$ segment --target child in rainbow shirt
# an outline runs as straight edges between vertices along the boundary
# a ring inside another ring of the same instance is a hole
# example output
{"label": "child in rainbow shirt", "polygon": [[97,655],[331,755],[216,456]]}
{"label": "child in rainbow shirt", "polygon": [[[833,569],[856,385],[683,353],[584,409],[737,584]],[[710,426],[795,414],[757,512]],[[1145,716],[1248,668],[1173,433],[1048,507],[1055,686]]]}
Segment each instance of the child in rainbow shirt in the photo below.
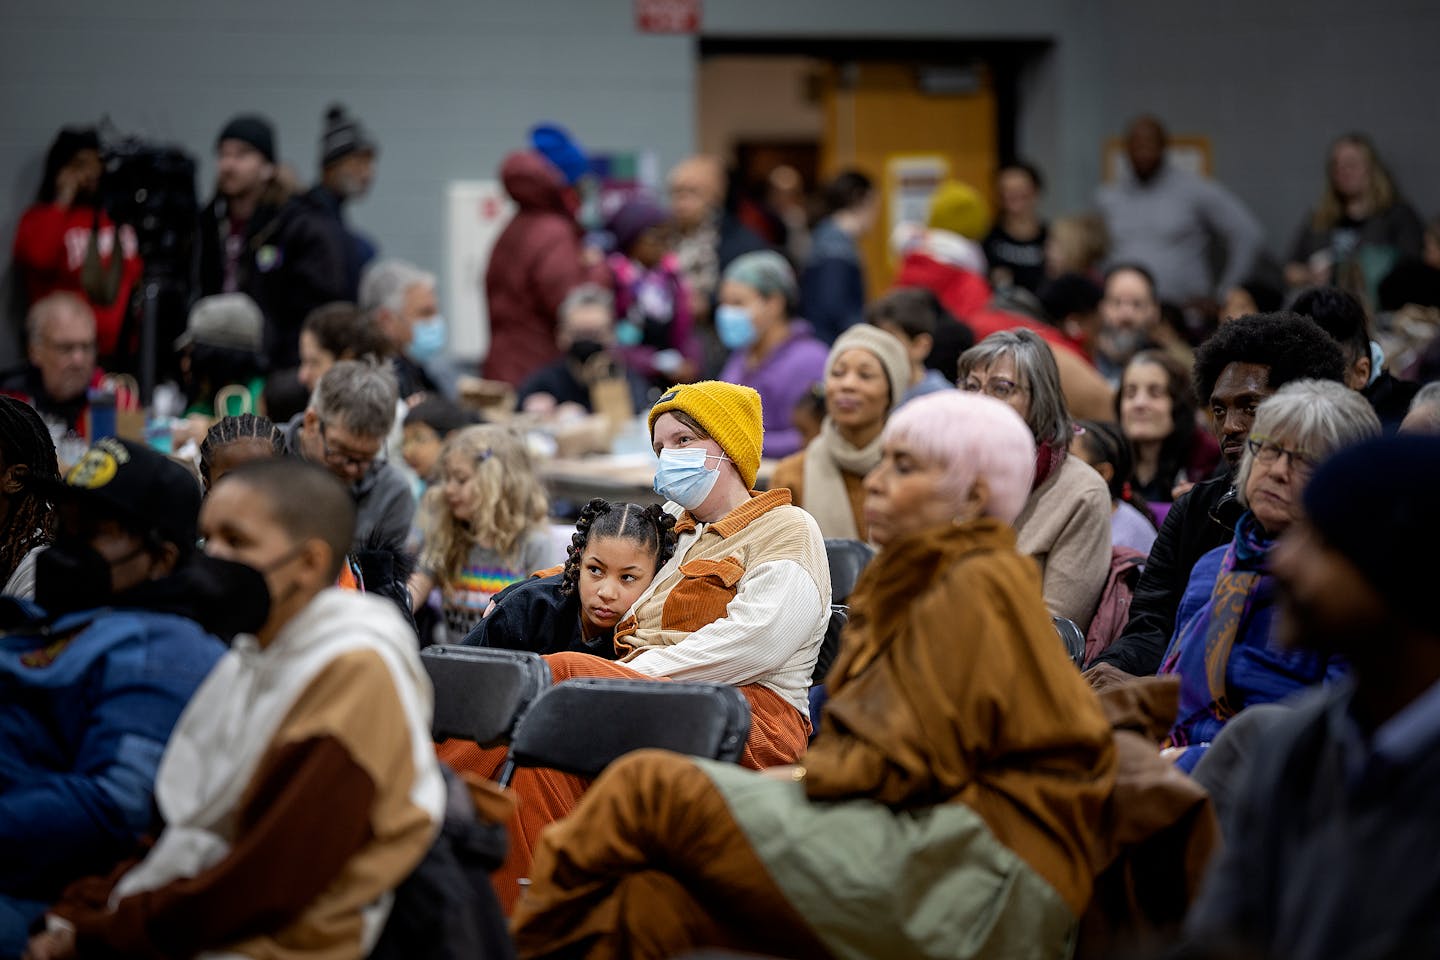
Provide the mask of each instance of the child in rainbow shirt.
{"label": "child in rainbow shirt", "polygon": [[439,480],[428,488],[422,502],[424,546],[410,584],[411,603],[417,609],[437,593],[444,624],[442,642],[458,645],[482,617],[493,596],[507,586],[564,560],[563,551],[551,537],[546,523],[547,503],[543,487],[519,433],[501,426],[483,425],[458,430],[447,439],[440,455]]}

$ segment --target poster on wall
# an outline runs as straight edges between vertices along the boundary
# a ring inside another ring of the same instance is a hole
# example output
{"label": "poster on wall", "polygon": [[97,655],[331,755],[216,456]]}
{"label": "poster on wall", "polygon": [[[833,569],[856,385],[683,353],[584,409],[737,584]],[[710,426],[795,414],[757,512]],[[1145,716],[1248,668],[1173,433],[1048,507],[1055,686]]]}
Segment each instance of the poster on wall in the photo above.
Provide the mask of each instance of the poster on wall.
{"label": "poster on wall", "polygon": [[[1167,162],[1178,168],[1201,177],[1210,177],[1212,169],[1212,149],[1209,137],[1192,135],[1171,136],[1165,155]],[[1125,141],[1120,136],[1107,139],[1104,149],[1102,164],[1104,182],[1113,182],[1123,173],[1128,173],[1129,167]]]}
{"label": "poster on wall", "polygon": [[489,345],[488,317],[484,293],[484,278],[491,251],[500,234],[516,211],[514,205],[497,180],[452,181],[447,188],[447,255],[449,338],[448,350],[458,358],[477,361],[485,358]]}
{"label": "poster on wall", "polygon": [[892,256],[896,246],[895,239],[911,229],[923,229],[927,222],[932,194],[949,175],[950,165],[947,158],[940,154],[893,154],[886,159],[886,201]]}

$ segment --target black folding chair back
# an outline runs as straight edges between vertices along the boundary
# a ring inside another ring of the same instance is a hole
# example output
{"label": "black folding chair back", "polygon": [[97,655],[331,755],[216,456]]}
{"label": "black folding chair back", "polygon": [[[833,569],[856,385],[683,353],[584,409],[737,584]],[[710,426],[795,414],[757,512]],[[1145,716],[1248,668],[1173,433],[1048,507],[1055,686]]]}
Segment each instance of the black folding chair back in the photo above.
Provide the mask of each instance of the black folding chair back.
{"label": "black folding chair back", "polygon": [[830,538],[824,541],[830,571],[832,592],[831,603],[837,605],[846,604],[862,571],[875,555],[875,549],[866,543],[854,539]]}
{"label": "black folding chair back", "polygon": [[1065,617],[1052,617],[1052,622],[1068,654],[1077,667],[1083,664],[1085,652],[1085,636],[1076,623]]}
{"label": "black folding chair back", "polygon": [[434,687],[435,707],[431,733],[436,741],[454,738],[473,741],[484,748],[508,743],[519,718],[552,683],[549,668],[540,655],[530,652],[489,648],[439,645],[425,648],[420,655]]}
{"label": "black folding chair back", "polygon": [[823,683],[840,649],[842,635],[848,620],[848,606],[836,604],[830,607],[830,614],[825,635],[819,650],[816,664],[812,673],[811,686]]}
{"label": "black folding chair back", "polygon": [[752,721],[748,701],[740,690],[729,685],[583,678],[563,681],[543,693],[522,716],[511,741],[510,755],[499,781],[506,786],[515,766],[542,767],[592,778],[622,754],[641,748],[657,748],[728,762],[738,762],[745,747]]}

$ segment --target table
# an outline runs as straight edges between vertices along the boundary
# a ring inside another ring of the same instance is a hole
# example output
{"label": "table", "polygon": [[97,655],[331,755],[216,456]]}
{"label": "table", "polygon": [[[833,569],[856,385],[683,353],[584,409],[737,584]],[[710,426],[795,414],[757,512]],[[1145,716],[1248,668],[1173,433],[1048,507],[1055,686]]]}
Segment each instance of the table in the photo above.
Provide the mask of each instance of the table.
{"label": "table", "polygon": [[612,455],[608,454],[582,458],[556,458],[540,465],[539,472],[552,500],[565,500],[582,506],[595,496],[620,502],[633,502],[645,505],[665,502],[652,488],[656,461],[653,456],[638,454]]}

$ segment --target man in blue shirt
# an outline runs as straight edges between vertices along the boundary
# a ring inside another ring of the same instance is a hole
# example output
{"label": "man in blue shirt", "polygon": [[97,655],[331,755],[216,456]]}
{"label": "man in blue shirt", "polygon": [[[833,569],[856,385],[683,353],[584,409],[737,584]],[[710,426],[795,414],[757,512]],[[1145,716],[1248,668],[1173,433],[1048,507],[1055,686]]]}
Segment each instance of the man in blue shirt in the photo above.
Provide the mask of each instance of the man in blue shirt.
{"label": "man in blue shirt", "polygon": [[199,485],[183,468],[143,446],[108,438],[93,446],[53,492],[61,516],[55,544],[36,558],[36,606],[14,598],[0,600],[0,786],[0,956],[18,956],[25,946],[28,927],[68,882],[94,872],[108,872],[152,828],[152,789],[159,761],[172,726],[225,647],[214,634],[228,637],[246,627],[247,607],[269,607],[244,590],[246,571],[195,556],[196,524],[200,501]]}

